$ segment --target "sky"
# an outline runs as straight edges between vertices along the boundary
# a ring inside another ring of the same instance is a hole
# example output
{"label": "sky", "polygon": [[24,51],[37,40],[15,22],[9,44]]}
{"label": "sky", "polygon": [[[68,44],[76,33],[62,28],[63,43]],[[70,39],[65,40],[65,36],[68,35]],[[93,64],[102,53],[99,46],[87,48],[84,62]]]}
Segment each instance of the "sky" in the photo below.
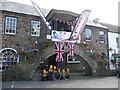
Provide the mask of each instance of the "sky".
{"label": "sky", "polygon": [[[71,11],[79,14],[83,11],[87,9],[87,10],[91,10],[91,12],[89,18],[89,19],[93,19],[92,20],[96,18],[99,18],[100,22],[111,24],[116,25],[118,25],[118,4],[119,0],[32,0],[37,4],[38,4],[40,8],[43,8],[51,10],[51,9],[64,10]],[[32,5],[30,1],[31,0],[10,0],[8,1],[18,2],[23,4]]]}

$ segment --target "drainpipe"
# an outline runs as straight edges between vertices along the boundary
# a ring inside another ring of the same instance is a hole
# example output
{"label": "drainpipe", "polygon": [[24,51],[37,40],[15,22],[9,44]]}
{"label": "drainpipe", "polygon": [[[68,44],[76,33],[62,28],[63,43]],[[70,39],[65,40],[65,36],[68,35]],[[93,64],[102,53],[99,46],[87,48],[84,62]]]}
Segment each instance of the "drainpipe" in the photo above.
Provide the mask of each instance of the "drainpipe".
{"label": "drainpipe", "polygon": [[120,33],[118,33],[118,39],[119,37],[118,46],[118,51],[120,54]]}
{"label": "drainpipe", "polygon": [[[108,42],[109,38],[108,35],[109,29],[107,29],[107,58],[109,61],[109,40]],[[108,68],[110,68],[109,65],[108,63]]]}

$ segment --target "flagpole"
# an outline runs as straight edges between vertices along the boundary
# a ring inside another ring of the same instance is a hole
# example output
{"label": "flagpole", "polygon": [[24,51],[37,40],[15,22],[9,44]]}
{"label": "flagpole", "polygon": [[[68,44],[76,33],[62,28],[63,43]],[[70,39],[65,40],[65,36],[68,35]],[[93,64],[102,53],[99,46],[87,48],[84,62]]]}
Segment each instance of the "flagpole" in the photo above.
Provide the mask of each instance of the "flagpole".
{"label": "flagpole", "polygon": [[47,27],[49,31],[50,30],[51,32],[51,27],[49,23],[46,19],[44,14],[43,13],[41,9],[36,3],[31,0],[30,0],[37,13],[38,13],[40,17],[43,21]]}

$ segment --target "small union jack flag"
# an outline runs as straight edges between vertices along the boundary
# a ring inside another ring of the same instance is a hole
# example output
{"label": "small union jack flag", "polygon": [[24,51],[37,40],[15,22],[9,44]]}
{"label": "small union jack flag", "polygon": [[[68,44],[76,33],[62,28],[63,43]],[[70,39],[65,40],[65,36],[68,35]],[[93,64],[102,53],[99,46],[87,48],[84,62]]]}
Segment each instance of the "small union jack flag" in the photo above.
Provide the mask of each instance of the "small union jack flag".
{"label": "small union jack flag", "polygon": [[68,43],[68,45],[69,51],[68,56],[74,56],[74,43]]}
{"label": "small union jack flag", "polygon": [[63,60],[64,48],[64,42],[55,42],[55,51],[57,54],[56,58],[56,62],[62,62]]}

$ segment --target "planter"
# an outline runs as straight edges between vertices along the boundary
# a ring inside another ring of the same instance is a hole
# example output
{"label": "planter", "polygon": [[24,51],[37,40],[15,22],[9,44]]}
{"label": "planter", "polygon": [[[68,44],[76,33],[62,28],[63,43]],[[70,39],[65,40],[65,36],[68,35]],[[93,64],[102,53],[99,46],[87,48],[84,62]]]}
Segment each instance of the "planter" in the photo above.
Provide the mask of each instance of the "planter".
{"label": "planter", "polygon": [[108,64],[110,62],[107,60],[102,60],[103,65],[104,64]]}
{"label": "planter", "polygon": [[86,43],[80,43],[79,46],[84,47],[88,46],[90,44]]}
{"label": "planter", "polygon": [[111,61],[114,65],[116,62],[116,60],[111,60]]}

